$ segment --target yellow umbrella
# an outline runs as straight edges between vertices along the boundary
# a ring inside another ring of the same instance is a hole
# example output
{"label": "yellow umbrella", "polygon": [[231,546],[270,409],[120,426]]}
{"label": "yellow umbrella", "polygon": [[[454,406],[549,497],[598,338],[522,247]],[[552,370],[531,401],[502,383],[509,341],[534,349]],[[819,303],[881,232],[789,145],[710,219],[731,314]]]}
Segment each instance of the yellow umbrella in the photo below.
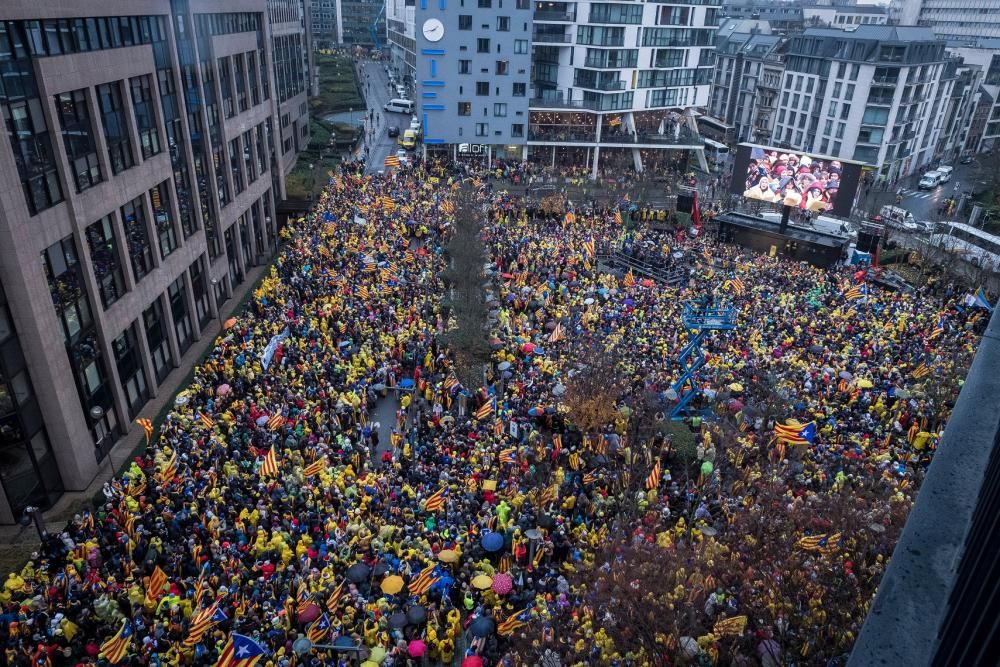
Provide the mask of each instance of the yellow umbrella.
{"label": "yellow umbrella", "polygon": [[492,584],[492,579],[489,575],[481,574],[474,577],[471,582],[472,586],[480,590],[485,590],[491,588]]}
{"label": "yellow umbrella", "polygon": [[387,594],[395,594],[402,590],[404,585],[404,581],[402,577],[397,575],[393,575],[385,578],[381,583],[380,587],[382,591]]}
{"label": "yellow umbrella", "polygon": [[744,388],[740,383],[733,383],[729,385],[730,390],[737,392],[741,392],[745,389]]}
{"label": "yellow umbrella", "polygon": [[441,551],[438,555],[438,559],[443,562],[448,563],[455,563],[458,559],[458,555],[456,551],[450,549],[446,549]]}
{"label": "yellow umbrella", "polygon": [[868,389],[873,388],[873,384],[870,380],[866,379],[861,379],[857,381],[857,387],[864,389]]}
{"label": "yellow umbrella", "polygon": [[378,663],[371,660],[367,660],[361,664],[361,667],[379,667]]}

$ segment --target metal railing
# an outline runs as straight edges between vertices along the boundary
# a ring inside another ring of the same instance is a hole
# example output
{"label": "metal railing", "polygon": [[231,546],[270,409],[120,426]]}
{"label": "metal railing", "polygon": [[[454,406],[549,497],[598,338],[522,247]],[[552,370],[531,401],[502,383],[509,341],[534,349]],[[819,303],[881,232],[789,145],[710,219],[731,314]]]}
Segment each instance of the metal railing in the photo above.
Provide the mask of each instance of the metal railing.
{"label": "metal railing", "polygon": [[575,12],[565,11],[566,12],[552,11],[535,11],[533,15],[534,21],[562,21],[571,22],[575,21]]}
{"label": "metal railing", "polygon": [[547,43],[566,44],[571,43],[571,36],[564,34],[563,35],[543,33],[533,33],[532,37],[532,41],[538,43]]}

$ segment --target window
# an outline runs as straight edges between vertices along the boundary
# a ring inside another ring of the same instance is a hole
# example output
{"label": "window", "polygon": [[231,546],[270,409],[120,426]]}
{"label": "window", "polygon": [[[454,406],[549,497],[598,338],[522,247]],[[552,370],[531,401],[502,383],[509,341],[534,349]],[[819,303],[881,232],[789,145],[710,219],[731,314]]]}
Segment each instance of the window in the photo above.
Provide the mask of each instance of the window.
{"label": "window", "polygon": [[842,82],[836,82],[833,87],[832,96],[835,98],[839,98],[841,93],[842,86]]}
{"label": "window", "polygon": [[839,139],[843,139],[845,128],[846,128],[846,124],[840,121],[837,125],[837,129],[836,133],[835,138]]}
{"label": "window", "polygon": [[132,100],[143,159],[147,159],[161,151],[160,140],[156,121],[153,111],[153,99],[149,74],[130,78],[130,87]]}
{"label": "window", "polygon": [[152,359],[157,382],[162,381],[170,371],[171,356],[169,349],[168,338],[164,329],[163,316],[160,299],[156,298],[149,307],[143,313],[143,327]]}
{"label": "window", "polygon": [[[605,46],[624,46],[624,27],[581,26],[577,26],[577,43],[582,45]],[[653,29],[645,31],[644,35],[650,33]]]}
{"label": "window", "polygon": [[211,317],[210,304],[205,274],[202,268],[202,264],[200,259],[196,259],[189,270],[196,312],[196,316],[199,324],[203,329]]}
{"label": "window", "polygon": [[484,137],[489,135],[489,127],[488,123],[476,123],[475,128],[475,136],[480,137]]}
{"label": "window", "polygon": [[148,399],[148,390],[145,373],[142,367],[140,351],[137,340],[135,323],[131,323],[117,338],[112,340],[112,348],[121,384],[124,391],[129,409],[129,417],[133,418],[138,412]]}
{"label": "window", "polygon": [[497,16],[497,25],[496,30],[499,32],[505,32],[510,31],[510,17],[506,16]]}
{"label": "window", "polygon": [[476,96],[489,96],[489,82],[481,82],[476,82]]}
{"label": "window", "polygon": [[458,116],[471,116],[471,102],[458,102]]}
{"label": "window", "polygon": [[494,103],[493,115],[496,117],[506,117],[507,113],[507,103]]}
{"label": "window", "polygon": [[520,10],[525,10],[530,8],[530,0],[516,0],[516,8]]}
{"label": "window", "polygon": [[824,127],[824,134],[827,135],[831,134],[833,127],[833,123],[832,119],[826,119]]}
{"label": "window", "polygon": [[[62,201],[63,195],[52,147],[41,103],[37,96],[30,99],[1,104],[8,135],[30,214],[34,215]],[[4,83],[6,96],[13,97],[11,86],[17,85],[14,81]]]}
{"label": "window", "polygon": [[470,72],[471,60],[459,60],[459,74],[469,74]]}
{"label": "window", "polygon": [[512,96],[517,97],[522,97],[526,96],[526,83],[514,83],[513,85]]}
{"label": "window", "polygon": [[119,84],[116,82],[102,85],[97,88],[99,103],[102,114],[102,122],[113,174],[117,174],[135,165],[128,130],[126,124]]}
{"label": "window", "polygon": [[235,192],[238,196],[245,188],[245,183],[242,166],[242,151],[240,150],[238,138],[229,141],[228,146],[228,154]]}
{"label": "window", "polygon": [[477,53],[490,53],[490,39],[486,38],[477,38]]}
{"label": "window", "polygon": [[184,282],[184,276],[182,275],[168,287],[168,296],[179,348],[182,355],[189,348],[192,342],[192,329],[188,310],[186,286]]}
{"label": "window", "polygon": [[108,307],[117,301],[126,292],[120,257],[114,232],[112,216],[110,214],[88,226],[85,233],[89,249],[91,262],[104,309]]}
{"label": "window", "polygon": [[524,137],[524,124],[512,124],[511,129],[511,137]]}
{"label": "window", "polygon": [[149,191],[153,215],[161,257],[165,258],[177,248],[175,229],[171,218],[170,195],[168,183],[164,181]]}
{"label": "window", "polygon": [[[590,7],[589,23],[641,24],[643,7],[639,5],[629,6],[616,4],[594,3]],[[668,24],[687,25],[686,19],[682,24],[666,20],[658,20],[657,23],[662,25]],[[666,8],[661,8],[659,16],[663,17],[667,12],[663,12]],[[685,20],[690,9],[683,8]],[[680,12],[682,8],[668,8]]]}
{"label": "window", "polygon": [[91,328],[93,320],[89,302],[83,286],[82,273],[72,235],[68,236],[43,251],[42,258],[51,298],[60,323],[64,339],[67,344],[75,343],[81,335]]}
{"label": "window", "polygon": [[459,15],[458,28],[460,30],[472,30],[472,15]]}
{"label": "window", "polygon": [[70,164],[77,192],[82,192],[103,181],[85,91],[82,89],[60,94],[55,97],[56,108],[59,115],[63,141],[68,162]]}
{"label": "window", "polygon": [[832,146],[832,154],[835,156],[839,156],[841,151],[841,142],[834,142]]}
{"label": "window", "polygon": [[478,7],[481,8],[491,8],[492,6],[492,0],[478,0]]}
{"label": "window", "polygon": [[125,231],[128,250],[135,279],[137,283],[152,270],[153,266],[151,250],[146,225],[146,214],[142,195],[121,207],[121,217]]}
{"label": "window", "polygon": [[529,44],[528,40],[524,40],[516,39],[514,42],[514,54],[525,54],[529,53]]}
{"label": "window", "polygon": [[885,125],[888,119],[889,109],[875,108],[870,107],[866,109],[862,119],[862,123],[867,124]]}
{"label": "window", "polygon": [[846,87],[845,98],[849,100],[853,99],[855,91],[856,84],[848,84]]}
{"label": "window", "polygon": [[828,108],[828,115],[832,117],[836,117],[838,105],[837,101],[831,101]]}
{"label": "window", "polygon": [[509,72],[509,61],[502,60],[500,61],[496,61],[495,66],[495,75],[507,75]]}

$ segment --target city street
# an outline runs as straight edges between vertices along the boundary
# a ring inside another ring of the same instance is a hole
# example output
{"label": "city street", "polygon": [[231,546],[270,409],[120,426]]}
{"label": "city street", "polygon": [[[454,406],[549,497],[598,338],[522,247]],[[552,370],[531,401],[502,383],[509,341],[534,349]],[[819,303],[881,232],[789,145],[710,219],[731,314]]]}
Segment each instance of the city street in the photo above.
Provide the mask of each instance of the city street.
{"label": "city street", "polygon": [[360,65],[360,81],[369,110],[374,109],[376,120],[373,128],[370,120],[366,120],[367,135],[365,145],[370,149],[366,164],[366,173],[373,174],[384,168],[385,157],[396,152],[399,148],[396,138],[388,136],[388,127],[395,126],[402,132],[409,127],[410,115],[383,111],[383,107],[388,100],[396,97],[396,91],[389,89],[389,80],[384,68],[384,63],[365,60]]}
{"label": "city street", "polygon": [[[867,191],[862,187],[857,210],[865,215],[876,215],[882,206],[895,204],[897,190],[902,189],[902,202],[898,205],[909,211],[916,220],[938,220],[943,218],[937,211],[944,200],[972,186],[975,179],[976,164],[955,166],[951,181],[940,185],[931,190],[921,190],[916,186],[922,176],[917,174],[898,181],[883,191],[877,186],[873,186]],[[971,208],[967,205],[959,217],[967,216]]]}

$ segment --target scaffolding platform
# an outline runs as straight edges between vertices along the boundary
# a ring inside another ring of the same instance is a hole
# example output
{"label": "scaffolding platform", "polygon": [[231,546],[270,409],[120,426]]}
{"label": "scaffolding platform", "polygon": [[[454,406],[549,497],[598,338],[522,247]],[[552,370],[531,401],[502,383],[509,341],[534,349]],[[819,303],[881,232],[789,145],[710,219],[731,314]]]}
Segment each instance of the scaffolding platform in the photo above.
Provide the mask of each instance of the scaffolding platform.
{"label": "scaffolding platform", "polygon": [[671,412],[671,420],[681,420],[689,412],[687,406],[699,391],[696,380],[696,373],[706,363],[701,347],[702,342],[711,332],[734,330],[737,326],[736,309],[730,305],[709,306],[706,300],[696,300],[685,303],[681,317],[682,323],[691,337],[689,341],[677,356],[677,361],[682,369],[682,374],[671,387],[678,397],[678,402]]}

